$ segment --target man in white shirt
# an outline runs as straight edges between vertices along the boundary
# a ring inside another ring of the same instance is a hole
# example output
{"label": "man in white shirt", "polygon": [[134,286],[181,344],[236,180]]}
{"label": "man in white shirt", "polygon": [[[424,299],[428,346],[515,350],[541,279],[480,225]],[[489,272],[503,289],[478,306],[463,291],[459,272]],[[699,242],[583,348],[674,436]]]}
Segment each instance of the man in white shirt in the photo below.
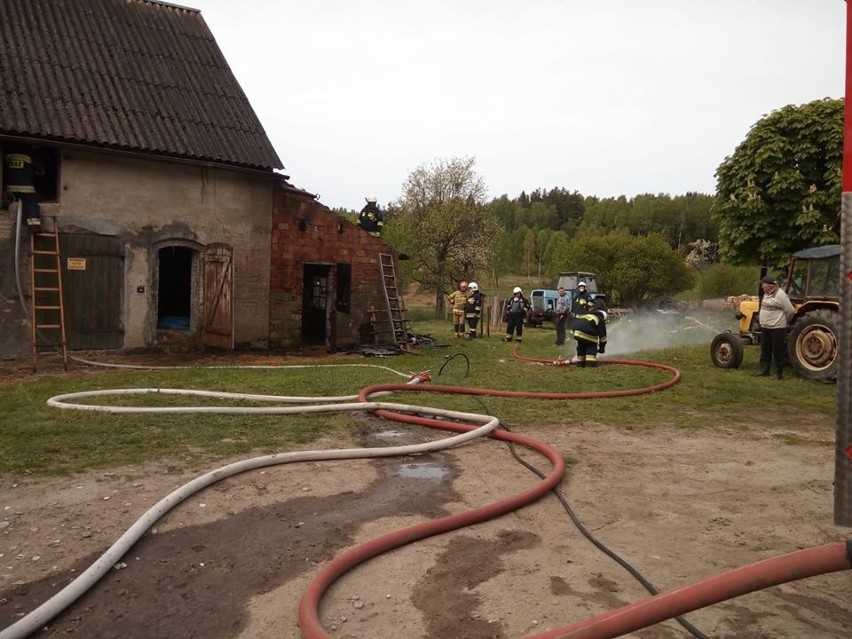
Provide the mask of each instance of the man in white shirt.
{"label": "man in white shirt", "polygon": [[783,370],[787,363],[786,348],[786,334],[789,321],[795,316],[795,310],[785,291],[779,287],[777,278],[767,275],[761,279],[762,294],[758,318],[761,330],[760,347],[760,368],[755,376],[769,376],[772,361],[775,365],[775,378],[781,380],[783,376]]}

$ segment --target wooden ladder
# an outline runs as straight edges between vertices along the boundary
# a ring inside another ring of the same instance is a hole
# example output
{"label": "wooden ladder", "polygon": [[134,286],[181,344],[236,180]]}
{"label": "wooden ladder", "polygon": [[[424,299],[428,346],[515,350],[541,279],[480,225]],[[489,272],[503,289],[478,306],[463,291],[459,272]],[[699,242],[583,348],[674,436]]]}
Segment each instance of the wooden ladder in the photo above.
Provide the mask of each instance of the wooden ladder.
{"label": "wooden ladder", "polygon": [[52,232],[35,232],[31,234],[31,288],[32,296],[31,309],[32,355],[33,371],[36,371],[39,350],[49,348],[61,352],[64,370],[67,370],[67,354],[60,252],[58,227]]}
{"label": "wooden ladder", "polygon": [[403,346],[408,347],[408,336],[411,331],[410,323],[407,319],[404,303],[398,289],[398,285],[394,266],[393,255],[382,253],[380,257],[380,266],[388,313],[388,317],[394,337],[394,342]]}

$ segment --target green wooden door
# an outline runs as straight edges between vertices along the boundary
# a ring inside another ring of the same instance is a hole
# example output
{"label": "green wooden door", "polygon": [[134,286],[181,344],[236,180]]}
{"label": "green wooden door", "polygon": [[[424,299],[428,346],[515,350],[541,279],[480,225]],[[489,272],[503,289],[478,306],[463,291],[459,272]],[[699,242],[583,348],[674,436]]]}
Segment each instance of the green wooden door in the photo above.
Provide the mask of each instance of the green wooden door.
{"label": "green wooden door", "polygon": [[123,249],[116,237],[82,234],[62,234],[60,238],[60,253],[62,264],[63,292],[65,311],[66,337],[69,348],[77,350],[122,348],[123,344],[123,327],[121,314],[124,279]]}

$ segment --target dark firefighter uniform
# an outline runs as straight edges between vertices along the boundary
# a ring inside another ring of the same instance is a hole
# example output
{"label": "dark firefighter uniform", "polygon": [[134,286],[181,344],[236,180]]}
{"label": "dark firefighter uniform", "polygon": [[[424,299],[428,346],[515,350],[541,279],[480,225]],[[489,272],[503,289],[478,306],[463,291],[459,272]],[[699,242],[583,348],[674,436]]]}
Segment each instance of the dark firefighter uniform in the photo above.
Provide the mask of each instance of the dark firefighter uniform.
{"label": "dark firefighter uniform", "polygon": [[35,185],[35,174],[43,170],[41,166],[35,163],[32,155],[26,150],[9,147],[6,151],[4,168],[6,188],[23,206],[23,217],[28,227],[32,230],[40,230],[41,223]]}
{"label": "dark firefighter uniform", "polygon": [[584,288],[582,289],[577,289],[575,292],[572,305],[572,312],[575,314],[582,314],[590,312],[595,304],[590,293]]}
{"label": "dark firefighter uniform", "polygon": [[527,316],[530,310],[530,303],[528,299],[524,297],[522,293],[513,293],[513,296],[506,301],[503,310],[503,316],[507,326],[504,341],[511,342],[514,333],[518,342],[522,342],[524,320]]}
{"label": "dark firefighter uniform", "polygon": [[359,215],[359,226],[363,229],[376,236],[380,235],[384,223],[382,214],[376,202],[368,202],[362,209]]}
{"label": "dark firefighter uniform", "polygon": [[574,316],[571,326],[572,333],[577,345],[577,362],[580,367],[593,367],[597,366],[596,353],[604,353],[607,340],[606,329],[606,313],[600,309]]}
{"label": "dark firefighter uniform", "polygon": [[468,326],[468,330],[467,339],[473,339],[477,337],[477,326],[482,313],[483,295],[479,290],[472,290],[468,287],[468,296],[465,305],[465,316]]}

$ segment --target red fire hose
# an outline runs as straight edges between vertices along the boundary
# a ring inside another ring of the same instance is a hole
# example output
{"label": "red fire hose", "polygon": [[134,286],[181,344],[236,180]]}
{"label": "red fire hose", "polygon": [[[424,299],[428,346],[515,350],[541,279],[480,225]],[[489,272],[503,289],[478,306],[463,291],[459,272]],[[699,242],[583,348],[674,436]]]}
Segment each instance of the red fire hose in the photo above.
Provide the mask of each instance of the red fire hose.
{"label": "red fire hose", "polygon": [[[717,575],[688,586],[680,587],[587,620],[528,637],[528,639],[610,639],[740,595],[791,581],[852,568],[852,540],[775,557]],[[405,528],[380,536],[347,551],[322,568],[310,582],[300,603],[299,621],[304,639],[331,639],[319,620],[319,609],[323,595],[338,578],[351,569],[375,556],[418,540],[491,519],[538,500],[558,484],[564,473],[564,462],[560,454],[545,443],[530,437],[497,429],[488,437],[520,444],[544,455],[553,465],[551,472],[536,486],[513,496],[467,511]],[[681,372],[668,365],[632,360],[608,360],[604,363],[658,368],[672,373],[670,380],[644,388],[576,393],[542,393],[444,386],[378,385],[361,390],[358,401],[366,401],[371,394],[386,391],[431,392],[486,396],[557,400],[630,396],[660,391],[677,384],[681,378]],[[383,410],[376,410],[377,415],[396,421],[459,432],[475,428],[470,425]],[[516,357],[528,361],[566,365],[561,361],[524,358],[515,353]]]}
{"label": "red fire hose", "polygon": [[[319,620],[319,608],[323,595],[335,580],[354,567],[382,553],[425,538],[491,519],[534,502],[552,490],[562,478],[565,468],[561,454],[543,442],[524,435],[499,430],[491,433],[490,437],[519,444],[539,452],[549,459],[553,469],[541,482],[532,488],[507,498],[471,510],[397,530],[373,539],[347,551],[322,568],[310,582],[302,598],[299,611],[299,622],[305,639],[330,639]],[[644,388],[578,393],[541,393],[448,386],[389,384],[372,386],[361,390],[358,401],[365,401],[375,393],[391,391],[434,392],[457,394],[555,400],[628,396],[659,391],[677,384],[681,378],[681,372],[674,368],[663,364],[625,360],[608,362],[657,368],[671,373],[672,377],[665,382]],[[474,426],[395,412],[383,409],[375,411],[377,415],[396,421],[458,432],[470,430]]]}
{"label": "red fire hose", "polygon": [[650,598],[603,614],[588,620],[528,637],[528,639],[609,639],[637,630],[691,611],[758,590],[788,582],[832,572],[852,569],[852,539],[845,543],[841,542],[807,549],[768,559],[722,573],[690,585],[664,592]]}

